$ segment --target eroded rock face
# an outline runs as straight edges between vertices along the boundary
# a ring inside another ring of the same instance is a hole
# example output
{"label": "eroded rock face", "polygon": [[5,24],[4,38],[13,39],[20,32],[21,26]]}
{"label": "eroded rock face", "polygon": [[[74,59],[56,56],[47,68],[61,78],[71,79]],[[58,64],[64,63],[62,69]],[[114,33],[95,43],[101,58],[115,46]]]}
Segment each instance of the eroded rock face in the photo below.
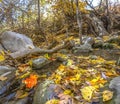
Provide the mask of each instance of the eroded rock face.
{"label": "eroded rock face", "polygon": [[13,52],[21,51],[27,49],[31,49],[35,47],[33,44],[32,40],[28,37],[22,34],[17,33],[9,31],[7,31],[3,33],[2,34],[0,37],[1,42],[5,49],[10,51]]}

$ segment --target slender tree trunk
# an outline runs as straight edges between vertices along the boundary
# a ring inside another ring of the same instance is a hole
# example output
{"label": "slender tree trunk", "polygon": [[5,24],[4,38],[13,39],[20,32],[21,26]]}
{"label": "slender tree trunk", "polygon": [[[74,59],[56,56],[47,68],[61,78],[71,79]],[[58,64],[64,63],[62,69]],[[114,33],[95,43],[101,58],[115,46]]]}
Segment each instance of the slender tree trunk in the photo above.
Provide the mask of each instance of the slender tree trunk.
{"label": "slender tree trunk", "polygon": [[40,29],[40,0],[38,0],[38,26]]}
{"label": "slender tree trunk", "polygon": [[79,7],[78,0],[76,0],[76,10],[77,22],[79,29],[79,34],[80,44],[82,44],[82,16],[80,10],[79,12]]}
{"label": "slender tree trunk", "polygon": [[22,12],[22,28],[26,27],[24,25],[24,12]]}
{"label": "slender tree trunk", "polygon": [[108,4],[108,0],[106,0],[106,6],[107,16],[109,16],[109,9]]}

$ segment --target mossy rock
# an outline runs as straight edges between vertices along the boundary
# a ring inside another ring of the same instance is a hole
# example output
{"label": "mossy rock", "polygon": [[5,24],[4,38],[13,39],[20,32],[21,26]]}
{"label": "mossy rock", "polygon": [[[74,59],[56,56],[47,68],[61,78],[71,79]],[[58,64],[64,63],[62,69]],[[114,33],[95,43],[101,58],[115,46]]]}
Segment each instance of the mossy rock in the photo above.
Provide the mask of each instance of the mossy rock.
{"label": "mossy rock", "polygon": [[120,37],[114,37],[110,38],[107,42],[110,43],[114,43],[118,45],[120,45]]}
{"label": "mossy rock", "polygon": [[57,86],[58,85],[55,85],[53,81],[47,80],[45,81],[44,82],[39,84],[35,92],[33,100],[33,104],[44,104],[49,100],[57,97],[56,96],[55,90]]}

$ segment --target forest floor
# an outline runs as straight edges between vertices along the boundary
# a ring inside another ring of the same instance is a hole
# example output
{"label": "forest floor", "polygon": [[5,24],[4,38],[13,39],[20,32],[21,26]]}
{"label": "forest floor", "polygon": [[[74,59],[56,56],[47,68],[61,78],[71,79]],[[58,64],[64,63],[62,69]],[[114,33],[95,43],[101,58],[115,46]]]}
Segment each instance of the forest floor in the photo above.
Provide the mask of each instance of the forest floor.
{"label": "forest floor", "polygon": [[[23,58],[17,59],[13,59],[6,54],[5,53],[1,53],[0,59],[1,63],[1,65],[6,65],[6,63],[11,66],[16,67],[18,70],[15,71],[15,79],[6,92],[2,93],[3,89],[0,92],[4,96],[0,97],[0,98],[2,102],[5,102],[5,98],[8,102],[12,99],[22,99],[31,95],[32,97],[32,101],[34,102],[33,96],[35,91],[31,94],[31,90],[36,89],[40,83],[44,82],[46,80],[51,80],[63,90],[57,94],[58,98],[56,99],[53,98],[48,101],[46,99],[46,104],[99,104],[110,104],[110,102],[114,95],[113,93],[115,93],[110,89],[109,88],[109,83],[111,79],[120,75],[120,63],[118,62],[120,54],[119,49],[119,43],[118,45],[116,41],[111,44],[115,47],[113,49],[109,48],[109,45],[104,47],[106,47],[106,49],[96,48],[91,51],[93,52],[80,52],[74,53],[72,49],[68,47],[64,49],[62,49],[57,52],[50,54],[47,53],[43,54],[29,55]],[[37,59],[35,58],[40,58],[43,57],[50,61],[51,62],[47,64],[38,70],[34,70],[32,66],[32,60]],[[65,39],[64,34],[56,36],[56,40],[59,42],[61,40]],[[109,36],[105,36],[104,35],[103,40],[105,42],[111,38]],[[39,43],[39,47],[45,46],[46,42]],[[75,38],[71,36],[69,39],[71,40],[75,39],[78,43],[78,37]],[[4,77],[0,77],[0,80],[3,81],[7,79],[7,78],[3,76]],[[11,95],[14,91],[15,93],[14,97]],[[11,92],[8,90],[12,85]],[[13,97],[8,98],[9,94],[10,95]],[[17,85],[18,81],[22,81],[21,82]],[[14,103],[10,103],[8,104],[12,104]]]}

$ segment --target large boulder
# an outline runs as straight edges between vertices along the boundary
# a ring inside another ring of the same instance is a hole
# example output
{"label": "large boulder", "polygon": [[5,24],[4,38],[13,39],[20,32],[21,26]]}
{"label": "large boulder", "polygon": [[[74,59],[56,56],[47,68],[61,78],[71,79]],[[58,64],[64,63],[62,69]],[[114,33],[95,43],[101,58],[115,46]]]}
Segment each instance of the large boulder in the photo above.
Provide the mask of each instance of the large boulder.
{"label": "large boulder", "polygon": [[[12,79],[12,81],[15,76],[15,71],[16,69],[12,67],[6,66],[0,66],[0,77],[1,75],[0,84],[0,95],[1,97],[4,93],[5,92],[7,91],[8,87],[8,85],[10,85],[9,81]],[[1,102],[0,101],[0,103],[1,103]]]}
{"label": "large boulder", "polygon": [[109,86],[109,88],[114,89],[117,95],[116,96],[114,99],[115,104],[120,104],[120,75],[119,77],[113,78],[110,83]]}
{"label": "large boulder", "polygon": [[55,83],[49,80],[47,80],[43,82],[44,83],[39,84],[36,90],[34,95],[33,104],[44,104],[49,100],[57,97],[57,95],[55,91],[55,90],[57,87],[57,85],[53,84]]}
{"label": "large boulder", "polygon": [[34,47],[32,40],[28,37],[22,34],[17,33],[9,31],[6,31],[5,33],[4,31],[0,37],[1,42],[5,49],[10,51],[13,52],[22,51],[23,50],[35,48]]}

